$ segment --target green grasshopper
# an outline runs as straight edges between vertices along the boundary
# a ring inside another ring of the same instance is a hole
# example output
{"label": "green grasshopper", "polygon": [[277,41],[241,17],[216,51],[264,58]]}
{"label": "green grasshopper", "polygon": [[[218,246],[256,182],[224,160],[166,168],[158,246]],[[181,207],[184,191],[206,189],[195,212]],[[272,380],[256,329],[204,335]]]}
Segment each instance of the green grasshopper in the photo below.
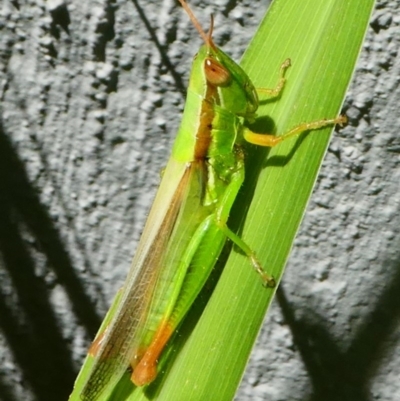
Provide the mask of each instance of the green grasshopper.
{"label": "green grasshopper", "polygon": [[262,267],[252,249],[235,233],[227,225],[227,220],[245,176],[243,144],[246,141],[257,145],[271,147],[303,132],[346,122],[345,116],[302,124],[280,136],[254,133],[244,126],[244,121],[254,121],[259,104],[258,92],[273,97],[279,96],[285,84],[285,72],[291,62],[287,59],[281,66],[279,81],[275,89],[256,89],[242,68],[215,45],[212,39],[213,19],[207,35],[184,0],[179,0],[205,43],[194,58],[181,125],[135,255],[132,266],[122,290],[114,303],[112,316],[105,329],[100,331],[89,352],[95,359],[89,376],[80,394],[80,398],[85,401],[94,401],[107,398],[128,368],[132,368],[131,380],[137,386],[144,386],[152,382],[157,376],[157,363],[166,345],[187,313],[209,276],[228,238],[247,256],[266,287],[275,287],[275,280]]}

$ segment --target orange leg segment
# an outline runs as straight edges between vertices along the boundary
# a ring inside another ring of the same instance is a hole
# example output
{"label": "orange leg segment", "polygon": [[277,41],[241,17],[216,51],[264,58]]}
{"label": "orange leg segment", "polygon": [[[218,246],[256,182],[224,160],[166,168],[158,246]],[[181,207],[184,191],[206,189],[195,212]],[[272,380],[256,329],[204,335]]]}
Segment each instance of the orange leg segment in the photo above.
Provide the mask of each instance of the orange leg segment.
{"label": "orange leg segment", "polygon": [[107,329],[106,330],[96,336],[96,337],[92,343],[88,351],[88,354],[93,357],[97,356],[97,355],[102,344],[104,340]]}
{"label": "orange leg segment", "polygon": [[289,131],[279,136],[272,135],[268,134],[263,134],[255,133],[246,128],[243,134],[245,140],[250,143],[261,146],[272,147],[277,145],[287,139],[291,137],[296,136],[304,132],[312,130],[317,130],[325,127],[330,126],[337,124],[343,126],[347,121],[347,117],[344,115],[340,115],[339,117],[332,119],[324,119],[308,123],[304,123],[299,125],[295,127]]}
{"label": "orange leg segment", "polygon": [[157,332],[152,342],[145,352],[138,364],[135,364],[131,377],[131,381],[137,386],[143,386],[152,382],[157,377],[157,366],[159,357],[166,344],[175,330],[167,323],[161,325],[160,329]]}

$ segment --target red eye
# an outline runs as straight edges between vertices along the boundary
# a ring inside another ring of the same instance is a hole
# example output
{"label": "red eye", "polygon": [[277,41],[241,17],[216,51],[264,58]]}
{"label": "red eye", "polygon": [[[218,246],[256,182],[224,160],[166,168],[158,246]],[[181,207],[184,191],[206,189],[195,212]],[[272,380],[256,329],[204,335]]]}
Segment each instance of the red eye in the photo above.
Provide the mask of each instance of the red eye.
{"label": "red eye", "polygon": [[207,81],[211,84],[217,86],[222,86],[227,85],[230,81],[231,77],[229,71],[225,67],[215,60],[211,58],[206,58],[204,66],[204,69]]}

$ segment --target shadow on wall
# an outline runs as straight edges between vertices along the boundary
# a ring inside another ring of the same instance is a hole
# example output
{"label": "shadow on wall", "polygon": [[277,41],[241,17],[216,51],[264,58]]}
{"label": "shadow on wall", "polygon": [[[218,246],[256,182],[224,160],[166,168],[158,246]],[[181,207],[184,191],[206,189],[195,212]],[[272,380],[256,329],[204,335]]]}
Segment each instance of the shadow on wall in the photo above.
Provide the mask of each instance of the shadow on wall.
{"label": "shadow on wall", "polygon": [[[71,261],[58,232],[47,212],[45,207],[41,204],[36,191],[29,182],[23,165],[12,146],[0,122],[0,272],[10,279],[0,281],[0,329],[15,360],[23,372],[24,379],[39,401],[47,401],[67,400],[77,373],[73,367],[71,353],[63,337],[50,301],[48,287],[43,278],[35,274],[35,264],[30,251],[31,246],[23,236],[25,227],[34,237],[34,243],[46,257],[51,268],[57,278],[57,283],[63,286],[73,306],[74,314],[90,336],[94,337],[100,321],[94,306],[74,271]],[[8,378],[0,383],[1,401],[14,401],[11,388],[7,388],[12,381]]]}
{"label": "shadow on wall", "polygon": [[295,308],[288,300],[282,286],[277,291],[277,300],[287,323],[291,328],[294,341],[303,361],[312,385],[310,401],[369,401],[373,400],[370,388],[370,381],[375,375],[384,357],[390,352],[388,339],[398,327],[400,311],[400,262],[385,263],[385,268],[393,272],[392,280],[388,281],[373,310],[365,318],[363,323],[354,334],[353,340],[347,350],[342,349],[335,338],[330,335],[328,323],[312,312],[303,314],[306,318],[301,320],[295,320]]}

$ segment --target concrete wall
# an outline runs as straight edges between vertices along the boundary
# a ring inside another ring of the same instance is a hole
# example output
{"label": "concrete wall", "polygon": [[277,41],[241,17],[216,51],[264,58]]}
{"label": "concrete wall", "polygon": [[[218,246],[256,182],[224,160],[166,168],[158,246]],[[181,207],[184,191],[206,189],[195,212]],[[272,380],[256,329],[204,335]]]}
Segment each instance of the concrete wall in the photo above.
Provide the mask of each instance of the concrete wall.
{"label": "concrete wall", "polygon": [[[175,1],[109,0],[2,0],[0,8],[0,401],[22,400],[59,401],[66,400],[84,354],[112,298],[123,281],[179,122],[191,60],[201,40]],[[344,110],[350,118],[350,125],[334,136],[276,301],[267,318],[236,401],[257,400],[352,400],[400,400],[400,339],[398,327],[400,308],[400,136],[399,87],[400,2],[383,0],[378,3]],[[215,41],[238,61],[268,6],[267,2],[219,0],[192,4],[205,26],[212,11],[216,17]]]}

